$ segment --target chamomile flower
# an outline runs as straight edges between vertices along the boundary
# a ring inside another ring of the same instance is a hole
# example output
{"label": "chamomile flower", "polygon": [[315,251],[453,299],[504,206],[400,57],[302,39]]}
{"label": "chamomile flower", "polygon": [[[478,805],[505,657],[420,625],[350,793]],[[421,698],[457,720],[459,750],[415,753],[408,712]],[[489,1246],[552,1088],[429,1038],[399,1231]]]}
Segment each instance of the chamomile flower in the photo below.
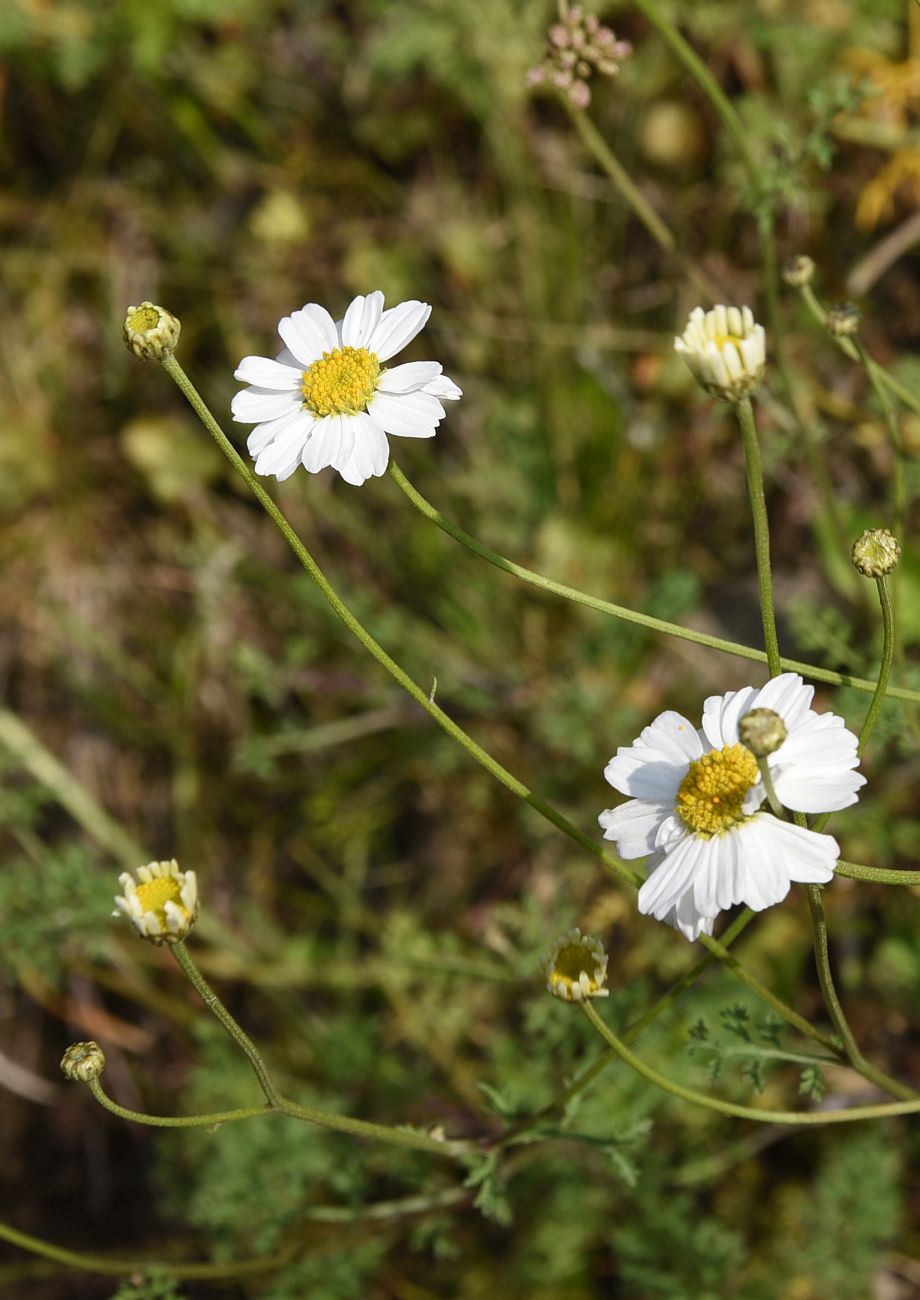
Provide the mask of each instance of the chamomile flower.
{"label": "chamomile flower", "polygon": [[786,735],[765,758],[779,803],[796,812],[817,813],[838,810],[855,803],[865,779],[858,771],[857,738],[837,715],[812,711],[813,690],[796,674],[785,672],[761,688],[751,687],[706,699],[700,730],[678,713],[667,710],[646,727],[632,746],[620,747],[605,769],[606,780],[630,800],[599,815],[605,838],[615,841],[622,858],[648,857],[649,876],[639,891],[639,910],[674,925],[691,940],[710,930],[720,910],[742,902],[757,912],[784,899],[792,882],[825,883],[831,880],[840,851],[834,838],[784,821],[763,808],[766,794],[755,755],[739,741],[739,721],[753,710],[771,710],[782,721]]}
{"label": "chamomile flower", "polygon": [[719,305],[708,311],[698,306],[691,313],[683,335],[675,339],[675,349],[684,359],[700,385],[711,395],[726,401],[738,402],[757,388],[763,376],[766,357],[766,342],[764,328],[755,322],[750,308]]}
{"label": "chamomile flower", "polygon": [[389,367],[384,364],[416,337],[430,317],[430,305],[410,300],[384,311],[384,295],[378,291],[353,299],[341,321],[336,322],[325,308],[312,302],[279,321],[278,332],[285,346],[274,360],[255,356],[244,357],[234,375],[248,386],[235,395],[231,407],[234,420],[255,426],[248,438],[248,450],[255,460],[255,473],[285,480],[301,465],[313,474],[331,465],[354,486],[385,472],[389,458],[388,436],[431,438],[445,415],[443,401],[459,399],[462,391],[442,373],[442,364],[432,361],[411,362]]}
{"label": "chamomile flower", "polygon": [[128,872],[123,873],[118,877],[124,893],[115,897],[116,910],[113,915],[125,914],[141,936],[157,944],[178,942],[186,937],[197,918],[199,903],[195,871],[181,871],[174,859],[169,861],[152,862],[136,870],[137,881]]}

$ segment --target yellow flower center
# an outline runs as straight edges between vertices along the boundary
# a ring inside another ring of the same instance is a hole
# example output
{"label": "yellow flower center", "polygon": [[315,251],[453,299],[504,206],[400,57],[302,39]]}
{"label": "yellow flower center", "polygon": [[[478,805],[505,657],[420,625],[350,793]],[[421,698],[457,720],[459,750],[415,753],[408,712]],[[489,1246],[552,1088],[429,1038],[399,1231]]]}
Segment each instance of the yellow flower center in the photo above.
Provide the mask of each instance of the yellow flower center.
{"label": "yellow flower center", "polygon": [[137,896],[144,912],[153,912],[160,920],[165,921],[165,904],[171,900],[187,912],[181,899],[181,884],[174,876],[160,876],[137,886]]}
{"label": "yellow flower center", "polygon": [[708,838],[731,829],[747,819],[741,808],[749,791],[757,784],[760,775],[757,761],[752,753],[739,743],[711,752],[692,762],[678,790],[676,811],[686,827],[696,834]]}
{"label": "yellow flower center", "polygon": [[729,344],[736,347],[743,341],[742,337],[731,334],[717,334],[713,340],[720,351],[724,350],[725,346]]}
{"label": "yellow flower center", "polygon": [[344,346],[326,352],[303,373],[301,387],[305,404],[314,414],[321,417],[336,414],[356,414],[364,410],[375,390],[380,371],[380,364],[376,355],[363,348]]}
{"label": "yellow flower center", "polygon": [[580,983],[582,971],[588,976],[590,991],[595,992],[602,986],[597,977],[599,973],[597,960],[594,954],[582,943],[564,945],[555,956],[549,978],[551,983],[569,989]]}

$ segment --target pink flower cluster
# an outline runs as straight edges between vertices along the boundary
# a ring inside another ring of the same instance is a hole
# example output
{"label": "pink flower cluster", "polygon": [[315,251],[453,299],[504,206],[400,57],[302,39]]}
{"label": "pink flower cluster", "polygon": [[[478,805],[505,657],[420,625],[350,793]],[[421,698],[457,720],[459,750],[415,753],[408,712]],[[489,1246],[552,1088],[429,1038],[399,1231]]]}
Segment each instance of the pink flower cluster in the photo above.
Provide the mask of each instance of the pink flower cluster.
{"label": "pink flower cluster", "polygon": [[581,6],[574,5],[568,9],[564,20],[551,25],[546,55],[542,62],[527,72],[527,85],[533,87],[545,85],[563,92],[576,109],[585,109],[590,102],[591,94],[588,80],[595,73],[604,76],[613,76],[619,72],[619,63],[632,52],[629,42],[617,40],[612,29],[604,25],[593,15],[586,15]]}

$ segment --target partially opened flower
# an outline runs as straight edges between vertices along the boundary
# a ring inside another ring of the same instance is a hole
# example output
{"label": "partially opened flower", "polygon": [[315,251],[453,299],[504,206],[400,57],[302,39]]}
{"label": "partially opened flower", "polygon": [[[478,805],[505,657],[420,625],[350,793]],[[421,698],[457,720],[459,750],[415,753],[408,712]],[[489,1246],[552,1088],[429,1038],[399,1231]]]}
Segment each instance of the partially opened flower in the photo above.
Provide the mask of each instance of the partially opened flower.
{"label": "partially opened flower", "polygon": [[608,959],[602,944],[594,937],[582,934],[577,926],[557,940],[544,963],[548,992],[563,1000],[577,1002],[593,997],[608,997],[609,991],[604,987],[606,982]]}
{"label": "partially opened flower", "polygon": [[199,903],[195,871],[181,871],[175,859],[169,861],[153,862],[139,868],[136,873],[137,881],[127,871],[118,877],[124,893],[115,897],[116,909],[113,915],[125,914],[142,936],[156,943],[173,943],[185,938],[197,918]]}
{"label": "partially opened flower", "polygon": [[763,808],[766,795],[756,757],[739,741],[739,721],[753,709],[772,710],[782,721],[787,735],[765,759],[778,800],[787,808],[808,814],[835,811],[855,803],[865,779],[858,771],[857,739],[834,713],[818,714],[810,708],[814,691],[797,674],[784,673],[760,688],[751,687],[706,699],[701,730],[675,711],[662,712],[630,747],[620,747],[605,769],[606,780],[630,800],[599,815],[605,838],[614,841],[624,859],[649,857],[649,877],[639,891],[639,910],[678,927],[691,940],[710,932],[718,911],[741,902],[758,911],[784,899],[792,882],[827,883],[832,877],[840,851],[834,838],[782,820]]}
{"label": "partially opened flower", "polygon": [[336,323],[325,308],[312,302],[279,321],[278,332],[285,346],[274,360],[255,356],[244,357],[234,375],[249,386],[235,395],[231,406],[234,421],[255,425],[247,441],[258,474],[287,479],[301,463],[311,473],[332,465],[350,484],[360,485],[369,477],[383,475],[390,457],[387,435],[420,438],[432,437],[445,413],[442,401],[460,398],[461,390],[443,374],[440,362],[411,362],[391,367],[383,365],[418,335],[430,316],[430,305],[410,300],[385,311],[383,294],[379,291],[353,299],[342,320]]}
{"label": "partially opened flower", "polygon": [[683,335],[675,339],[675,349],[684,359],[700,385],[711,395],[726,401],[738,402],[757,388],[763,376],[766,357],[766,342],[764,328],[755,322],[750,308],[719,305],[706,312],[699,306],[692,311]]}

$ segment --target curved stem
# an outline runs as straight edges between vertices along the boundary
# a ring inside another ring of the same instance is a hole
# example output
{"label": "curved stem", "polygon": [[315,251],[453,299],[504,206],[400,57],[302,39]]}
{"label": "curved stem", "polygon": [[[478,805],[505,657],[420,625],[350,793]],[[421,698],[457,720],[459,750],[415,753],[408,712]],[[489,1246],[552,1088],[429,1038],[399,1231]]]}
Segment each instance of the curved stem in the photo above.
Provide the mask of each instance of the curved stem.
{"label": "curved stem", "polygon": [[[312,556],[272,499],[242,460],[175,358],[171,355],[161,364],[180,389],[206,428],[285,538],[297,558],[313,579],[336,614],[361,644],[432,718],[504,786],[540,813],[543,817],[599,860],[614,875],[638,889],[643,877],[603,849],[546,801],[536,796],[480,746],[415,683],[370,634],[342,601]],[[833,1041],[813,1026],[746,971],[717,941],[703,934],[699,940],[726,963],[734,974],[789,1022],[814,1039],[834,1047]]]}
{"label": "curved stem", "polygon": [[229,1278],[272,1271],[286,1264],[290,1257],[289,1253],[263,1258],[220,1263],[173,1262],[162,1258],[121,1260],[72,1251],[16,1229],[0,1221],[0,1238],[21,1249],[72,1269],[110,1276],[121,1276],[152,1271],[172,1277],[187,1279]]}
{"label": "curved stem", "polygon": [[[389,475],[416,510],[459,543],[497,568],[539,589],[627,622],[753,662],[767,663],[767,654],[763,651],[704,633],[607,601],[546,577],[503,556],[482,543],[448,519],[418,491],[395,462],[390,461]],[[844,685],[867,692],[874,692],[877,682],[838,673],[792,659],[780,658],[782,669],[799,672],[813,679],[840,686]],[[891,696],[920,704],[920,693],[892,686],[887,693]]]}
{"label": "curved stem", "polygon": [[883,385],[862,340],[857,336],[854,341],[858,356],[865,370],[876,398],[882,410],[889,438],[893,461],[893,491],[894,533],[899,538],[905,537],[906,511],[906,490],[903,445],[898,424],[897,413],[890,397]]}
{"label": "curved stem", "polygon": [[170,951],[207,1007],[211,1011],[248,1059],[258,1079],[269,1105],[276,1108],[279,1104],[279,1095],[257,1047],[230,1013],[204,978],[188,952],[184,942],[169,944]]}
{"label": "curved stem", "polygon": [[831,970],[826,919],[819,885],[807,885],[806,890],[813,929],[815,957],[819,980],[824,1002],[833,1023],[843,1043],[848,1063],[866,1078],[891,1095],[904,1099],[916,1098],[918,1094],[912,1089],[892,1078],[876,1067],[863,1056],[847,1021],[834,984]]}
{"label": "curved stem", "polygon": [[591,1024],[621,1059],[649,1082],[683,1100],[728,1116],[748,1119],[763,1123],[809,1126],[879,1119],[920,1112],[920,1099],[874,1106],[856,1107],[850,1109],[808,1112],[778,1111],[759,1109],[724,1101],[676,1083],[663,1075],[634,1054],[624,1042],[614,1034],[600,1017],[589,1000],[578,1004]]}
{"label": "curved stem", "polygon": [[96,1079],[89,1081],[87,1085],[97,1102],[113,1114],[128,1121],[152,1127],[165,1128],[190,1128],[218,1126],[225,1123],[235,1122],[277,1113],[272,1105],[264,1105],[234,1109],[228,1111],[176,1117],[153,1115],[123,1107],[108,1096],[104,1091],[100,1082]]}
{"label": "curved stem", "polygon": [[868,882],[913,887],[920,886],[920,871],[876,868],[840,860],[836,867],[836,874],[849,878]]}
{"label": "curved stem", "polygon": [[[871,358],[866,357],[866,366],[868,373],[898,398],[902,404],[920,415],[920,398]],[[813,318],[824,328],[827,314],[810,285],[803,285],[799,290],[802,299]],[[838,336],[830,336],[840,349],[852,360],[859,360],[859,354],[851,339]]]}
{"label": "curved stem", "polygon": [[749,397],[734,404],[741,430],[745,455],[747,488],[753,520],[761,612],[768,666],[771,677],[780,674],[782,664],[776,630],[772,588],[769,529],[764,492],[761,456],[752,406]]}

